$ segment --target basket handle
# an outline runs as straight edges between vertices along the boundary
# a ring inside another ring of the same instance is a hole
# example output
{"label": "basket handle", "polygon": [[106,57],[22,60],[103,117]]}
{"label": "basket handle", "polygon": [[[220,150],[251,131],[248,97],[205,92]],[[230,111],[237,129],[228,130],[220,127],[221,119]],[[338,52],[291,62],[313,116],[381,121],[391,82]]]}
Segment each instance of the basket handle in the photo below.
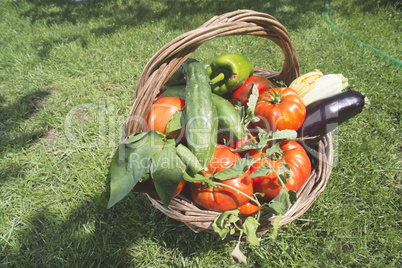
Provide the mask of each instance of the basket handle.
{"label": "basket handle", "polygon": [[152,103],[162,87],[187,58],[203,43],[214,38],[220,37],[240,35],[248,35],[266,38],[271,40],[281,48],[284,54],[285,59],[282,71],[278,72],[268,71],[268,74],[262,69],[255,68],[255,74],[262,75],[268,78],[274,78],[288,85],[296,78],[300,75],[299,65],[294,47],[292,43],[288,32],[285,27],[276,20],[273,16],[263,13],[250,10],[239,10],[214,17],[209,20],[199,27],[180,36],[165,45],[149,60],[142,73],[136,88],[136,97],[125,124],[124,136],[133,133],[142,131],[146,121],[146,116],[150,109]]}

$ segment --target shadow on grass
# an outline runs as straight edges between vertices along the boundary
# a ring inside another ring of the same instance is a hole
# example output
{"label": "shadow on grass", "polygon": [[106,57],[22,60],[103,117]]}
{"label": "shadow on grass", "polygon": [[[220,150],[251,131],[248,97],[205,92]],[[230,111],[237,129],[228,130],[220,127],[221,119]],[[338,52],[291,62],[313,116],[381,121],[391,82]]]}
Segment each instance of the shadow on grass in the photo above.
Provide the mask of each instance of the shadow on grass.
{"label": "shadow on grass", "polygon": [[182,258],[191,258],[217,251],[228,243],[222,240],[216,235],[203,233],[195,234],[185,225],[169,218],[153,207],[143,194],[131,194],[112,209],[106,210],[106,193],[89,199],[73,209],[62,217],[58,213],[57,208],[45,207],[21,220],[26,224],[24,230],[19,230],[19,242],[20,248],[9,251],[2,262],[21,267],[33,265],[37,267],[63,266],[98,267],[133,267],[152,265],[173,264]]}
{"label": "shadow on grass", "polygon": [[[105,25],[99,27],[94,30],[97,35],[109,34],[123,27],[140,27],[144,24],[149,23],[153,20],[171,19],[169,26],[173,29],[184,29],[189,30],[187,25],[193,25],[193,19],[195,15],[206,15],[205,19],[209,19],[211,15],[213,16],[240,9],[249,9],[270,14],[277,18],[281,22],[289,29],[295,30],[304,24],[300,24],[300,15],[308,12],[312,12],[312,16],[322,15],[324,11],[324,0],[314,0],[307,3],[303,0],[274,0],[270,1],[258,0],[249,2],[241,0],[204,0],[200,1],[182,0],[167,0],[153,1],[145,0],[127,1],[105,0],[88,0],[84,1],[64,0],[27,0],[31,5],[22,14],[23,17],[30,19],[33,24],[39,21],[44,21],[46,25],[69,23],[73,24],[82,23],[88,23],[91,19],[100,18]],[[353,0],[350,5],[366,12],[376,12],[378,6],[385,6],[390,5],[400,9],[401,5],[401,0],[388,0],[366,1],[362,2],[357,0]],[[331,0],[329,3],[331,9]]]}
{"label": "shadow on grass", "polygon": [[70,0],[28,0],[28,4],[18,2],[17,5],[21,5],[21,17],[30,20],[32,24],[40,23],[50,27],[61,25],[92,25],[88,31],[77,31],[73,34],[69,33],[61,33],[61,37],[39,37],[32,45],[38,52],[38,57],[47,58],[50,54],[52,49],[60,45],[75,42],[85,50],[88,46],[88,32],[96,37],[108,36],[122,29],[139,28],[149,24],[153,21],[167,20],[159,27],[168,27],[164,31],[178,30],[183,33],[196,28],[206,21],[214,16],[240,9],[250,9],[270,14],[277,18],[288,29],[296,29],[300,27],[300,15],[311,11],[311,16],[320,16],[323,12],[323,2],[317,0],[307,4],[302,0],[295,1],[289,0],[275,0],[271,1],[257,0],[250,2],[239,0],[205,0],[201,1],[177,0],[147,1],[149,0],[125,1],[99,0],[90,0],[80,3]]}
{"label": "shadow on grass", "polygon": [[38,89],[40,90],[31,91],[26,93],[12,102],[8,103],[5,98],[0,95],[0,130],[1,134],[0,143],[0,151],[4,151],[8,148],[16,149],[25,148],[32,144],[32,143],[45,134],[45,129],[39,129],[24,127],[24,123],[36,113],[42,109],[44,105],[46,97],[50,94],[50,91],[46,89]]}
{"label": "shadow on grass", "polygon": [[247,2],[240,0],[223,0],[219,1],[211,0],[196,1],[184,0],[173,0],[151,1],[144,0],[132,1],[92,0],[79,3],[69,0],[29,0],[30,6],[22,13],[22,17],[29,18],[33,24],[39,21],[43,22],[48,25],[67,23],[75,24],[80,23],[86,23],[95,18],[99,18],[103,25],[93,30],[95,34],[100,35],[111,33],[122,27],[140,27],[144,24],[157,20],[168,19],[170,29],[184,29],[189,30],[188,26],[194,24],[194,16],[205,14],[206,20],[213,16],[240,9],[250,9],[270,14],[276,17],[280,21],[284,23],[287,28],[296,29],[300,26],[299,19],[300,14],[311,11],[316,15],[322,14],[324,7],[323,1],[313,1],[308,4],[302,0],[295,1],[289,0],[276,0],[270,1],[256,0],[251,2]]}
{"label": "shadow on grass", "polygon": [[81,48],[86,49],[88,46],[88,42],[86,37],[82,35],[76,34],[72,35],[66,36],[63,38],[57,38],[39,39],[35,40],[35,41],[32,45],[37,51],[38,56],[41,58],[47,58],[50,54],[53,48],[56,47],[66,44],[75,42],[81,46]]}
{"label": "shadow on grass", "polygon": [[[216,15],[240,9],[250,9],[270,14],[276,18],[289,30],[295,31],[301,27],[312,27],[313,18],[324,14],[324,0],[316,0],[307,2],[303,0],[274,0],[270,1],[258,0],[249,2],[241,0],[201,0],[197,1],[185,0],[163,0],[159,1],[139,0],[120,0],[89,0],[85,1],[63,0],[29,0],[26,2],[17,2],[16,5],[20,5],[22,17],[31,21],[32,24],[39,23],[50,27],[63,24],[82,25],[91,24],[89,32],[97,37],[108,36],[122,29],[139,28],[154,21],[168,20],[162,27],[169,27],[163,31],[178,30],[184,33],[200,26],[200,20],[204,22]],[[76,42],[85,50],[88,45],[88,33],[81,33],[77,32],[73,34],[65,34],[60,38],[50,38],[36,41],[33,46],[37,48],[39,57],[47,57],[52,49],[61,44]],[[400,0],[381,0],[360,2],[362,1],[354,0],[347,6],[338,7],[334,1],[334,11],[330,2],[330,12],[336,12],[344,15],[346,19],[354,14],[357,10],[373,14],[378,10],[378,6],[384,6],[391,5],[400,8]]]}

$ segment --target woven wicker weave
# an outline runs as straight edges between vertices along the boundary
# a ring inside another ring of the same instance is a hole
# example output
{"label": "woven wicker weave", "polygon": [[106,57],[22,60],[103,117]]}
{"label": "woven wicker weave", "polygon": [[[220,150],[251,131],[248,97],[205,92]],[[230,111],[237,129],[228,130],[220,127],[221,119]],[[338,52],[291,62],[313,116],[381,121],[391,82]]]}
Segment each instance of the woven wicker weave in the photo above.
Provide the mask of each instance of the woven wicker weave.
{"label": "woven wicker weave", "polygon": [[[123,130],[122,139],[128,134],[143,131],[145,119],[155,98],[158,94],[161,88],[186,59],[203,43],[214,38],[238,35],[248,35],[265,38],[271,40],[281,48],[284,54],[284,62],[282,71],[278,72],[256,68],[254,74],[282,81],[288,85],[299,76],[299,65],[294,48],[287,29],[270,15],[250,10],[239,10],[214,17],[199,27],[176,38],[161,48],[149,61],[143,71],[136,88],[136,97],[128,116]],[[332,138],[329,133],[319,144],[319,159],[313,159],[313,170],[307,182],[298,192],[298,200],[281,219],[280,226],[288,223],[300,217],[312,204],[325,187],[332,169],[333,155]],[[148,196],[154,206],[168,216],[184,223],[195,232],[208,231],[213,232],[211,225],[218,212],[208,211],[199,206],[183,194],[173,199],[169,207],[165,208],[161,202]],[[271,226],[276,217],[263,210],[260,220],[261,225],[258,230],[259,235],[264,234]],[[236,238],[235,234],[232,238]]]}

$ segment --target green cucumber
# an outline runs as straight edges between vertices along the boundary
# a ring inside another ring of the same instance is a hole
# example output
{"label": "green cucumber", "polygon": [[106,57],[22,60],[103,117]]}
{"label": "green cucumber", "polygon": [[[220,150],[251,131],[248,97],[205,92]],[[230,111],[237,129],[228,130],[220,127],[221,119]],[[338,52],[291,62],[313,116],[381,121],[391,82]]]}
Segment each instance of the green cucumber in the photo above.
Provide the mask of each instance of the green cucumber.
{"label": "green cucumber", "polygon": [[163,90],[164,97],[178,97],[184,100],[186,100],[186,85],[177,85],[173,86],[165,86],[163,87],[164,91]]}
{"label": "green cucumber", "polygon": [[210,88],[208,75],[203,64],[195,60],[193,61],[187,61],[183,64],[186,83],[186,94],[185,98],[186,104],[185,113],[186,135],[187,143],[188,147],[198,159],[202,167],[206,167],[212,159],[216,149],[217,143],[217,139],[218,121],[217,112],[212,100],[212,93]]}
{"label": "green cucumber", "polygon": [[224,98],[214,93],[213,94],[213,102],[216,108],[218,116],[218,135],[223,138],[228,142],[232,142],[241,141],[244,137],[244,130],[241,118],[238,112],[230,102]]}
{"label": "green cucumber", "polygon": [[165,86],[171,86],[182,85],[186,83],[185,78],[183,73],[184,71],[183,69],[184,65],[181,65],[173,74],[165,84]]}
{"label": "green cucumber", "polygon": [[[234,142],[242,140],[244,136],[243,125],[240,117],[238,112],[230,102],[222,97],[216,94],[212,93],[212,100],[215,107],[217,111],[218,121],[218,135],[223,138],[227,141],[234,141]],[[166,87],[164,94],[165,97],[177,97],[181,98],[185,100],[186,94],[185,85],[176,85],[178,86]]]}

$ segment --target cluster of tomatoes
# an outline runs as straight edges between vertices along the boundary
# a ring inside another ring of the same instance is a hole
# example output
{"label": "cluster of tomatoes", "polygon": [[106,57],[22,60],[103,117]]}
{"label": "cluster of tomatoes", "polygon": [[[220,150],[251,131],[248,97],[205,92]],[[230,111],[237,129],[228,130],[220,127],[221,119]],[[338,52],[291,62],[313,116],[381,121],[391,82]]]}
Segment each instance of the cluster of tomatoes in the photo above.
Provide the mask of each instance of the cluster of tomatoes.
{"label": "cluster of tomatoes", "polygon": [[[206,177],[213,177],[217,173],[228,168],[245,156],[251,156],[257,160],[246,172],[238,177],[222,181],[222,183],[230,187],[205,185],[204,183],[191,183],[190,188],[191,196],[196,203],[209,210],[218,211],[225,211],[240,208],[240,214],[251,214],[258,211],[259,207],[247,197],[257,193],[261,193],[258,198],[261,203],[268,202],[278,195],[282,188],[278,182],[277,175],[282,164],[287,164],[290,174],[286,184],[288,190],[298,191],[308,178],[311,171],[311,161],[303,148],[297,141],[280,141],[280,152],[273,155],[265,155],[265,150],[272,144],[268,144],[263,151],[264,159],[262,159],[260,152],[254,149],[237,152],[231,151],[249,142],[258,142],[257,127],[267,131],[286,130],[298,130],[303,124],[306,114],[306,108],[302,99],[296,91],[287,87],[278,87],[268,80],[260,76],[250,76],[241,87],[224,96],[234,105],[241,105],[246,108],[254,85],[258,90],[259,94],[254,113],[260,120],[247,126],[251,134],[245,136],[243,140],[234,142],[229,141],[224,144],[218,144],[213,159],[203,172]],[[185,101],[177,97],[163,97],[158,99],[152,107],[147,119],[149,129],[155,130],[166,133],[166,128],[173,115],[184,107]],[[265,176],[251,178],[250,175],[261,167],[268,164],[278,172],[271,172]],[[186,184],[184,180],[179,185],[175,194],[179,194]],[[173,139],[178,136],[180,132],[174,132],[166,134]]]}

